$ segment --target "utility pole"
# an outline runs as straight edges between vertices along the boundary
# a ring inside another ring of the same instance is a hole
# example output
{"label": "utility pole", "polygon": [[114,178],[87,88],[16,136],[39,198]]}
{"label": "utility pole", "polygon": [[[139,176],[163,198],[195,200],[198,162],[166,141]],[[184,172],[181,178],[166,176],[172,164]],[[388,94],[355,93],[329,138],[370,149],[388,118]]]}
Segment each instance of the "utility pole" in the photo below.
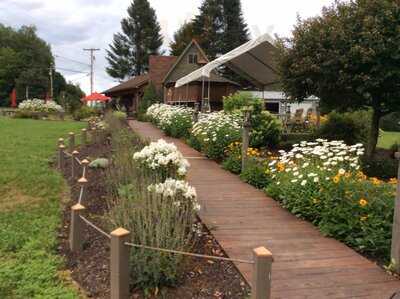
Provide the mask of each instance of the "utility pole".
{"label": "utility pole", "polygon": [[90,65],[91,69],[90,76],[90,88],[91,94],[93,93],[94,77],[94,62],[95,58],[94,55],[94,51],[98,51],[101,49],[97,48],[86,48],[82,49],[85,51],[89,51],[90,53]]}
{"label": "utility pole", "polygon": [[53,99],[53,64],[51,64],[49,69],[50,83],[50,98],[52,102]]}

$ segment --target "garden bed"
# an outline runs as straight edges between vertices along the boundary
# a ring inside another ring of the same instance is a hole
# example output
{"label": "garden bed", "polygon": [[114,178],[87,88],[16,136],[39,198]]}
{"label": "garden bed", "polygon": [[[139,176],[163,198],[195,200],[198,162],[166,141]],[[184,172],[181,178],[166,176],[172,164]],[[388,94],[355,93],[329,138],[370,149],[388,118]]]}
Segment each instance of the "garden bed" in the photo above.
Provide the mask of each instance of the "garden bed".
{"label": "garden bed", "polygon": [[[68,179],[70,175],[69,158],[63,173],[69,183],[71,191],[71,201],[64,207],[63,222],[59,234],[59,253],[65,257],[67,267],[72,277],[81,287],[88,296],[98,298],[109,298],[109,275],[109,241],[91,228],[86,228],[84,250],[79,255],[70,253],[68,246],[68,239],[70,219],[70,206],[75,203],[79,195],[79,187],[75,180]],[[179,286],[172,288],[166,288],[159,290],[159,294],[163,298],[246,298],[249,292],[249,288],[236,268],[231,262],[188,257],[186,261],[183,275],[179,278]],[[83,203],[88,211],[88,218],[100,227],[104,227],[102,217],[107,211],[108,207],[106,199],[110,196],[106,188],[105,171],[89,169],[87,177],[89,181]],[[225,256],[222,249],[209,231],[203,225],[203,233],[192,252],[211,255]],[[112,148],[105,143],[101,145],[90,145],[80,150],[80,157],[108,157]],[[139,290],[132,290],[132,298],[144,298],[144,294]]]}

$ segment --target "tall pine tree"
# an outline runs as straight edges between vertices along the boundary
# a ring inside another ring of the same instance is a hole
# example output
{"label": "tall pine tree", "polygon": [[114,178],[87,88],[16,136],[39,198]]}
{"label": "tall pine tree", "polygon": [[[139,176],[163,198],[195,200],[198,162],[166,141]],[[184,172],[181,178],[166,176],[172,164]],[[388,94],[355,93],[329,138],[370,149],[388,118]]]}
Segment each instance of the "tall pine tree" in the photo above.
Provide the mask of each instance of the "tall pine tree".
{"label": "tall pine tree", "polygon": [[207,54],[211,59],[215,58],[218,54],[223,54],[235,48],[249,40],[249,36],[248,29],[243,17],[240,0],[204,0],[199,8],[200,12],[192,21],[185,23],[178,29],[174,35],[174,40],[170,45],[172,55],[180,55],[187,44],[194,38],[198,41]]}
{"label": "tall pine tree", "polygon": [[148,59],[149,55],[155,55],[159,54],[163,41],[160,33],[161,29],[156,17],[155,10],[150,5],[148,0],[133,0],[127,11],[129,17],[122,19],[121,24],[122,32],[115,34],[106,58],[109,64],[106,70],[109,75],[115,78],[122,80],[131,76],[136,76],[145,73],[148,69]]}
{"label": "tall pine tree", "polygon": [[173,40],[170,44],[170,48],[171,48],[170,54],[175,56],[179,56],[194,37],[193,28],[193,22],[189,21],[191,22],[186,22],[174,33]]}
{"label": "tall pine tree", "polygon": [[223,39],[224,27],[223,4],[223,0],[204,0],[199,9],[200,11],[199,15],[196,16],[193,21],[193,34],[198,37],[198,41],[208,56],[212,59],[216,57],[219,54],[223,53]]}
{"label": "tall pine tree", "polygon": [[228,52],[237,47],[241,45],[249,40],[249,34],[246,22],[245,23],[241,7],[241,0],[224,0],[223,3],[224,27],[225,25],[223,36],[223,48],[224,52]]}

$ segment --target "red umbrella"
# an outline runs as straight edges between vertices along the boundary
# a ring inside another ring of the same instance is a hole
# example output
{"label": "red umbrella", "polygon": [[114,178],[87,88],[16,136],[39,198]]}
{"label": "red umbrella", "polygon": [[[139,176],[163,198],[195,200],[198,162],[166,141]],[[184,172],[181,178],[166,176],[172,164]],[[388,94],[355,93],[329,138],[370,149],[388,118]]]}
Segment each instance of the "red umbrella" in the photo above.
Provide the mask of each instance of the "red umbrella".
{"label": "red umbrella", "polygon": [[95,92],[93,92],[93,93],[81,99],[81,101],[98,101],[105,102],[111,100],[111,98],[102,94]]}
{"label": "red umbrella", "polygon": [[11,107],[15,108],[16,106],[17,108],[17,102],[16,95],[17,97],[16,93],[16,89],[14,88],[10,94]]}

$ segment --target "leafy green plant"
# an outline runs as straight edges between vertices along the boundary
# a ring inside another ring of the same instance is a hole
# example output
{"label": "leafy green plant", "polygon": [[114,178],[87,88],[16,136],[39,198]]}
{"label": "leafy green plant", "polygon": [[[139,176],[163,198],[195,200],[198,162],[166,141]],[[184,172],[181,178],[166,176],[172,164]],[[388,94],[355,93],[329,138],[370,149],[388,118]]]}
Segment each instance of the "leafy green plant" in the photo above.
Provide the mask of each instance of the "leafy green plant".
{"label": "leafy green plant", "polygon": [[242,171],[240,175],[240,178],[244,181],[256,187],[257,188],[262,189],[264,188],[270,183],[271,179],[270,175],[267,173],[262,161],[255,158],[250,158],[252,157],[248,158],[246,162],[246,166]]}
{"label": "leafy green plant", "polygon": [[385,131],[389,131],[400,132],[400,112],[395,112],[388,114],[383,117],[382,118],[380,122],[380,128]]}
{"label": "leafy green plant", "polygon": [[280,120],[267,111],[262,111],[258,112],[253,112],[251,116],[250,146],[254,147],[275,147],[280,140],[283,128]]}
{"label": "leafy green plant", "polygon": [[225,112],[230,113],[242,110],[242,108],[247,107],[252,107],[253,112],[257,113],[261,111],[263,106],[263,101],[260,99],[258,99],[249,92],[237,92],[233,94],[228,96],[223,97],[223,108]]}
{"label": "leafy green plant", "polygon": [[89,118],[93,116],[97,116],[101,114],[101,111],[98,109],[93,108],[85,105],[84,105],[79,108],[80,109],[75,110],[73,114],[73,118],[76,120],[83,120]]}
{"label": "leafy green plant", "polygon": [[155,87],[154,84],[149,84],[149,85],[145,87],[143,96],[141,100],[140,102],[139,100],[137,115],[138,120],[142,121],[146,121],[146,112],[149,107],[153,104],[159,102],[160,102],[159,97],[159,95],[158,95]]}
{"label": "leafy green plant", "polygon": [[334,111],[327,115],[327,121],[323,123],[317,133],[318,136],[332,140],[342,140],[348,144],[352,144],[360,142],[365,145],[367,144],[370,133],[371,112],[367,110],[357,110],[359,111],[341,113]]}

